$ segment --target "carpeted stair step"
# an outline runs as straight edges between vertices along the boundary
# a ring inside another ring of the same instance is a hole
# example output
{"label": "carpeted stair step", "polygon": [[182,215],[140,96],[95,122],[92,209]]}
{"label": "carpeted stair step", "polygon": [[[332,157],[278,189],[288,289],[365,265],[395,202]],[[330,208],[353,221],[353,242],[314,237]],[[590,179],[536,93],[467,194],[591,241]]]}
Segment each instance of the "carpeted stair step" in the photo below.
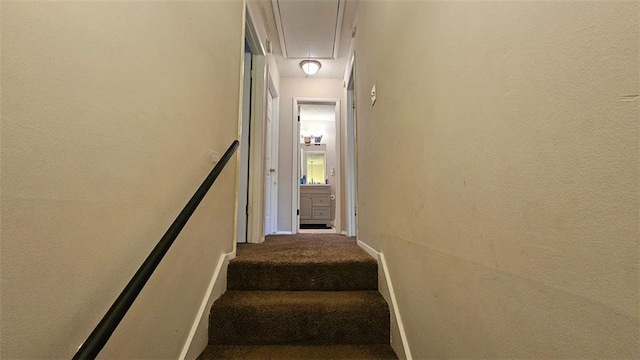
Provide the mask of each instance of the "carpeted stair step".
{"label": "carpeted stair step", "polygon": [[231,261],[228,268],[228,290],[261,290],[266,291],[270,290],[293,291],[342,291],[377,290],[378,281],[376,261],[372,259],[363,261],[333,262],[328,261],[317,262],[294,263],[267,261],[252,261],[238,258]]}
{"label": "carpeted stair step", "polygon": [[371,345],[257,345],[253,346],[249,345],[209,345],[205,350],[198,358],[198,360],[233,360],[237,359],[250,360],[278,359],[281,360],[318,360],[322,359],[343,360],[353,360],[357,359],[376,360],[386,360],[397,359],[397,357],[389,344],[373,344]]}
{"label": "carpeted stair step", "polygon": [[209,344],[244,345],[291,344],[389,344],[390,332],[390,316],[387,304],[377,291],[228,291],[211,306]]}
{"label": "carpeted stair step", "polygon": [[378,290],[378,271],[377,262],[360,248],[353,239],[337,235],[330,236],[326,235],[305,234],[306,236],[287,237],[283,236],[272,237],[263,244],[240,244],[237,249],[238,257],[229,262],[227,277],[228,290],[334,291]]}

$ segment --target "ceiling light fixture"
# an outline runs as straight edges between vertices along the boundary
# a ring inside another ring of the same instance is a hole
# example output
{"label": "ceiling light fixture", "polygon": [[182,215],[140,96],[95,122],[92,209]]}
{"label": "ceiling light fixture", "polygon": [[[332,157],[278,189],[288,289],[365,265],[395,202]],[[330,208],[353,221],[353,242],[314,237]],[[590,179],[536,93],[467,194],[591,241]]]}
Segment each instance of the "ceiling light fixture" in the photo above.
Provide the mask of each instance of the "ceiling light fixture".
{"label": "ceiling light fixture", "polygon": [[301,61],[300,65],[302,69],[305,73],[307,75],[314,75],[318,72],[321,67],[321,63],[319,61],[315,60],[305,60]]}

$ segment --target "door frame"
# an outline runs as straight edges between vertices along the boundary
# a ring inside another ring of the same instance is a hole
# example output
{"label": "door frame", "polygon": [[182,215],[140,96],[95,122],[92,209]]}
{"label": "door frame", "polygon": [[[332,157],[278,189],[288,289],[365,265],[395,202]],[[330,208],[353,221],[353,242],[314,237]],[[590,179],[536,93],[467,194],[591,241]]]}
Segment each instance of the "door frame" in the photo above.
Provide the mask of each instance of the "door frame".
{"label": "door frame", "polygon": [[341,128],[341,99],[337,98],[314,98],[294,97],[292,109],[293,121],[293,127],[292,131],[293,135],[292,160],[292,181],[291,218],[291,227],[293,235],[299,233],[300,228],[299,217],[299,203],[300,181],[299,177],[300,167],[300,121],[299,106],[305,104],[335,104],[335,149],[336,173],[333,177],[336,185],[335,204],[334,229],[337,233],[341,233],[341,182],[340,178],[341,160],[341,150],[339,138],[339,132]]}
{"label": "door frame", "polygon": [[346,188],[345,194],[346,198],[346,233],[347,236],[357,236],[357,118],[356,103],[355,54],[351,59],[350,63],[347,86],[346,123],[346,161],[345,168],[346,172],[345,176]]}
{"label": "door frame", "polygon": [[[266,99],[266,76],[268,69],[266,62],[266,53],[258,35],[249,9],[245,5],[245,31],[243,41],[247,42],[251,51],[252,63],[250,74],[250,105],[248,126],[243,127],[242,119],[246,112],[243,106],[245,102],[245,90],[241,84],[240,90],[241,98],[238,125],[238,139],[246,139],[240,143],[240,153],[238,157],[238,181],[236,187],[236,209],[234,250],[238,241],[253,243],[258,243],[264,241],[264,162],[262,155],[264,148],[264,130]],[[248,155],[248,168],[247,179],[242,180],[240,170],[243,165],[241,159],[243,152]],[[239,195],[246,192],[247,196],[246,208],[241,202]],[[242,232],[246,232],[246,236],[239,236]],[[244,62],[244,48],[243,50],[243,64]]]}
{"label": "door frame", "polygon": [[252,56],[250,52],[243,53],[243,72],[241,84],[242,84],[240,106],[240,112],[238,128],[238,139],[240,142],[237,159],[236,206],[234,228],[235,230],[234,243],[245,243],[247,239],[247,220],[246,207],[248,203],[249,161],[249,137],[250,117],[251,111],[250,107],[251,89],[251,68]]}
{"label": "door frame", "polygon": [[[271,144],[271,168],[276,170],[270,175],[275,177],[275,187],[273,183],[273,177],[270,184],[265,184],[265,204],[266,202],[267,193],[269,195],[271,200],[270,205],[270,219],[269,224],[265,224],[265,235],[277,233],[278,205],[278,175],[279,135],[279,108],[278,93],[276,89],[270,73],[268,73],[268,87],[267,96],[271,98],[271,128],[270,130],[271,136],[270,140]],[[265,165],[265,177],[267,171],[271,171],[271,169],[266,169]],[[269,133],[267,130],[267,137]]]}
{"label": "door frame", "polygon": [[247,243],[260,243],[264,241],[264,186],[265,182],[264,163],[265,132],[266,114],[266,95],[267,67],[265,55],[253,55],[252,78],[251,113],[249,157],[249,183],[247,215]]}

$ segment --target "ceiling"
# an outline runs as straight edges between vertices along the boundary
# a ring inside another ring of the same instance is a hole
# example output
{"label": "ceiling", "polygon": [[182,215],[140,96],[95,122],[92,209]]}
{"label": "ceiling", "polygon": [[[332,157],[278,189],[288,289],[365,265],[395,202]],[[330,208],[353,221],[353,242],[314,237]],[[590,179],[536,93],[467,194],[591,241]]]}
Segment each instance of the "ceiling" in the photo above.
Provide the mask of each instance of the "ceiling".
{"label": "ceiling", "polygon": [[317,59],[333,59],[337,57],[337,51],[339,46],[342,17],[345,2],[339,0],[305,1],[276,0],[272,2],[278,31],[282,55],[285,58],[304,59],[310,57]]}
{"label": "ceiling", "polygon": [[323,66],[314,77],[319,78],[343,78],[348,61],[347,57],[349,49],[353,24],[355,16],[356,2],[352,0],[257,0],[261,19],[265,26],[271,45],[271,52],[275,55],[281,77],[305,77],[300,67],[300,61],[309,58],[319,60]]}

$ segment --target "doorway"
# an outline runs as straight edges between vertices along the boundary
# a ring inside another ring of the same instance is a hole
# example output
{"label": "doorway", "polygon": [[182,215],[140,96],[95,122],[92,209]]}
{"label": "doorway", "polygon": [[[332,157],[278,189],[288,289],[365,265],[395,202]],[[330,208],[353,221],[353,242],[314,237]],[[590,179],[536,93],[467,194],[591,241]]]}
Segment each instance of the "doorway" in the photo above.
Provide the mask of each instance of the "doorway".
{"label": "doorway", "polygon": [[295,122],[294,139],[293,173],[295,178],[294,195],[294,221],[293,225],[294,233],[315,232],[335,233],[339,231],[337,224],[339,220],[340,168],[340,152],[338,136],[340,113],[340,99],[294,99],[294,112],[299,120]]}
{"label": "doorway", "polygon": [[260,243],[264,240],[263,210],[264,192],[264,132],[264,125],[267,85],[266,87],[267,71],[264,48],[261,44],[255,30],[250,14],[247,12],[246,17],[245,30],[243,88],[242,93],[242,112],[239,126],[240,152],[238,158],[238,199],[236,213],[236,242]]}
{"label": "doorway", "polygon": [[245,38],[244,53],[243,85],[242,102],[242,116],[239,130],[240,134],[239,164],[238,177],[238,200],[236,219],[237,217],[236,228],[236,242],[244,244],[247,240],[247,226],[248,204],[249,178],[249,153],[251,106],[251,89],[252,51],[251,46]]}

